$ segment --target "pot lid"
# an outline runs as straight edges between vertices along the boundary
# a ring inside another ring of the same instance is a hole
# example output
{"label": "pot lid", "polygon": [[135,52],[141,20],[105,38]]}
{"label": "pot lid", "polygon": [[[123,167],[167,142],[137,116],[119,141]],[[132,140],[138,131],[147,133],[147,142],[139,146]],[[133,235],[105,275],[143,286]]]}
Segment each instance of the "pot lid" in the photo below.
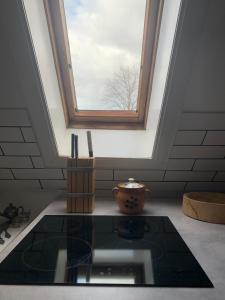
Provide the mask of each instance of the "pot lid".
{"label": "pot lid", "polygon": [[122,183],[119,184],[119,187],[126,188],[135,188],[135,189],[139,188],[143,188],[144,186],[144,185],[137,182],[136,183],[134,178],[130,178],[129,177],[128,182]]}

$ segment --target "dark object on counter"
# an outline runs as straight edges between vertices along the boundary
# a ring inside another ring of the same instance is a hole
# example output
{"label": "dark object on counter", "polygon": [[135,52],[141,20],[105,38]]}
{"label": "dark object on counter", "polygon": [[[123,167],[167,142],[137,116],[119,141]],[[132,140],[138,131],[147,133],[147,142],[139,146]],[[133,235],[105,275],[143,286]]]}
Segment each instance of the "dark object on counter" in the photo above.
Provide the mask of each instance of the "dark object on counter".
{"label": "dark object on counter", "polygon": [[10,220],[8,218],[1,216],[0,217],[0,244],[4,244],[5,241],[4,240],[2,236],[3,233],[5,233],[5,238],[10,238],[11,236],[8,231],[9,226],[10,224]]}
{"label": "dark object on counter", "polygon": [[213,287],[211,282],[171,222],[168,217],[138,216],[101,216],[75,215],[71,216],[65,215],[46,215],[39,222],[0,264],[0,284],[22,285],[26,284],[33,285],[58,285],[85,286],[115,286],[152,287]]}
{"label": "dark object on counter", "polygon": [[[0,215],[5,217],[11,220],[16,216],[18,215],[19,208],[16,207],[11,203],[10,202],[9,206],[7,206],[4,210],[2,214],[0,211]],[[21,206],[20,208],[22,208]]]}
{"label": "dark object on counter", "polygon": [[130,178],[129,177],[128,181],[129,182],[117,184],[119,185],[113,189],[113,192],[121,212],[125,214],[136,214],[141,213],[144,207],[145,195],[146,192],[149,192],[149,190],[145,188],[143,184],[135,182],[134,178]]}

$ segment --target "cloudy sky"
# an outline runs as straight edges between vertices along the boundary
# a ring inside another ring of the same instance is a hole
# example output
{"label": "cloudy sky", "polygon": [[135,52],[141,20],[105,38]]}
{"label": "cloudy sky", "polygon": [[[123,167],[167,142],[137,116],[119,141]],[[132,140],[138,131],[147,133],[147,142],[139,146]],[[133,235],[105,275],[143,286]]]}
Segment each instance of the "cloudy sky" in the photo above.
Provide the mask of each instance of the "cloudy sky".
{"label": "cloudy sky", "polygon": [[110,109],[104,101],[105,88],[107,80],[112,79],[115,73],[122,67],[140,67],[141,52],[143,32],[145,8],[146,0],[64,0],[71,54],[77,100],[79,109]]}

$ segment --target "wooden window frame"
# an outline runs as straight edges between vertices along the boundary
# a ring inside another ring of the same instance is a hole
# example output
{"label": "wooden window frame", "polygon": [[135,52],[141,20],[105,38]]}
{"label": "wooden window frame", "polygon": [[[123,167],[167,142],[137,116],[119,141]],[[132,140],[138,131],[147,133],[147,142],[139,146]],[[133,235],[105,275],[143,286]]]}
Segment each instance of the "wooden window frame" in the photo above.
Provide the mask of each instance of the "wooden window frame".
{"label": "wooden window frame", "polygon": [[143,39],[141,58],[137,104],[137,111],[113,110],[78,110],[76,106],[76,100],[75,89],[70,52],[65,13],[63,0],[43,0],[47,19],[56,70],[60,91],[67,128],[87,128],[110,129],[139,130],[147,129],[146,128],[153,77],[161,20],[164,0],[146,0],[146,4]]}

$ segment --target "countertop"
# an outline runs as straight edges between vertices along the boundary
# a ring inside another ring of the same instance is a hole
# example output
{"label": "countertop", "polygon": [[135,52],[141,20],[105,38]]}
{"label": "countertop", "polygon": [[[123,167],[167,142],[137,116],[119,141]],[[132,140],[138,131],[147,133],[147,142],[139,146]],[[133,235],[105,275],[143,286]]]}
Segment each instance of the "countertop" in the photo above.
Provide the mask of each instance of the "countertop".
{"label": "countertop", "polygon": [[[169,199],[155,199],[148,203],[145,207],[144,215],[149,215],[168,216],[171,220],[194,255],[213,283],[214,288],[158,288],[154,287],[148,288],[122,287],[82,287],[60,286],[15,286],[11,285],[7,286],[4,285],[0,286],[0,300],[26,300],[30,299],[35,300],[47,299],[50,300],[64,299],[68,300],[72,299],[87,300],[95,298],[99,300],[107,298],[107,300],[113,299],[122,300],[132,300],[136,299],[149,300],[165,299],[170,300],[187,300],[197,299],[212,300],[225,300],[225,225],[211,224],[199,221],[189,218],[182,214],[181,207],[181,200]],[[66,214],[65,210],[66,204],[64,200],[53,201],[46,209],[44,209],[41,213],[32,223],[25,228],[23,232],[12,241],[0,254],[0,261],[5,257],[45,214]],[[98,199],[96,202],[96,208],[93,214],[100,215],[118,215],[119,212],[113,200]]]}

